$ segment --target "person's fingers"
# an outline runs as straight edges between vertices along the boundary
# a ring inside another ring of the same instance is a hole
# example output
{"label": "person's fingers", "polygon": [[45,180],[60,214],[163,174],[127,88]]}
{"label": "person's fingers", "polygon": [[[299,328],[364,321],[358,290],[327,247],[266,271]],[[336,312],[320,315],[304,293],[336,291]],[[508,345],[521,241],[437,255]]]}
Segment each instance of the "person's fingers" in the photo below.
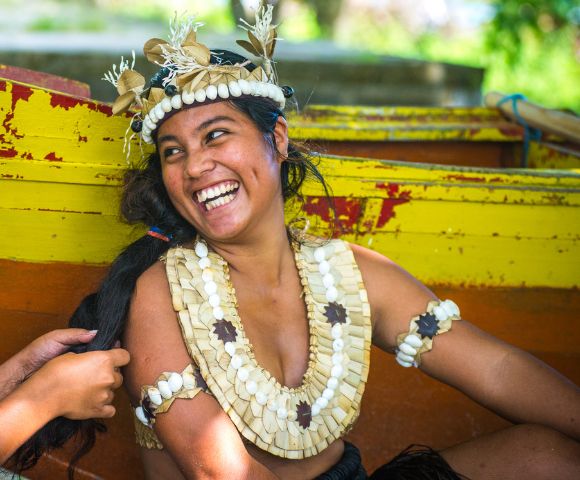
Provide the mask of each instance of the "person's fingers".
{"label": "person's fingers", "polygon": [[130,360],[130,355],[128,351],[120,348],[116,348],[108,351],[107,353],[109,354],[114,366],[119,367],[123,366],[128,364]]}
{"label": "person's fingers", "polygon": [[116,412],[116,410],[114,406],[109,404],[110,405],[104,405],[100,410],[98,414],[98,418],[110,418],[114,416]]}
{"label": "person's fingers", "polygon": [[95,336],[97,332],[96,330],[89,331],[89,330],[78,328],[67,328],[52,331],[48,334],[51,339],[63,345],[67,346],[71,346],[80,343],[87,343],[91,341]]}
{"label": "person's fingers", "polygon": [[112,386],[113,389],[117,389],[118,388],[122,385],[123,382],[123,378],[122,374],[118,372],[114,372],[114,382]]}

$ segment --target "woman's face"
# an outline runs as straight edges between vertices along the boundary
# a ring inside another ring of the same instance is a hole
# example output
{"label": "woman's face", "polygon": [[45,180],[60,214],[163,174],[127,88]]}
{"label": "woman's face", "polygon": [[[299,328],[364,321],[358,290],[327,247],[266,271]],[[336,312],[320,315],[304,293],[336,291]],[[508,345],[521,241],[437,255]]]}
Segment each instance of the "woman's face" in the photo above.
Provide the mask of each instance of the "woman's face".
{"label": "woman's face", "polygon": [[[257,232],[260,223],[283,219],[283,203],[280,179],[280,165],[282,158],[266,141],[263,135],[246,115],[236,109],[227,102],[219,102],[180,111],[161,124],[158,133],[157,146],[161,161],[163,180],[172,203],[183,217],[208,239],[227,241],[251,231]],[[278,151],[285,154],[287,150],[287,127],[284,119],[280,118],[275,128],[274,135]]]}

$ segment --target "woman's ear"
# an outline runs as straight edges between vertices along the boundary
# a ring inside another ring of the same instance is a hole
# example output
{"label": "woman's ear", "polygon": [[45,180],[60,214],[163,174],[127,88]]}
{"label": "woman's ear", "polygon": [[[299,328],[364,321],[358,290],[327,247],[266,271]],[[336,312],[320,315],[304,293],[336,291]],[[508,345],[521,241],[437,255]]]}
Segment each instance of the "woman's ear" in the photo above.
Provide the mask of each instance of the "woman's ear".
{"label": "woman's ear", "polygon": [[275,144],[278,155],[278,159],[280,163],[287,159],[288,153],[288,146],[289,142],[288,137],[288,125],[286,120],[281,114],[278,118],[273,132]]}

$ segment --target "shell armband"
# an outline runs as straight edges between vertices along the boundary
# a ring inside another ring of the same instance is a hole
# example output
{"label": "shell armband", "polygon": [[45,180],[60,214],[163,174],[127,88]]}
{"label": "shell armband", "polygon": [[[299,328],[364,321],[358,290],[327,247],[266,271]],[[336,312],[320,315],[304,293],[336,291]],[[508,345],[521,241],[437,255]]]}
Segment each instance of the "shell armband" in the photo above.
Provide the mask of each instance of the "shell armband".
{"label": "shell armband", "polygon": [[201,391],[207,391],[207,386],[199,370],[195,365],[189,364],[181,374],[176,372],[163,372],[159,377],[154,385],[146,385],[141,388],[141,398],[140,405],[134,409],[135,415],[139,421],[146,426],[151,428],[155,422],[155,418],[157,414],[167,412],[176,398],[190,399],[195,397]]}
{"label": "shell armband", "polygon": [[450,300],[438,301],[429,301],[426,312],[413,317],[410,322],[409,332],[401,334],[397,337],[397,342],[396,361],[403,367],[419,366],[421,362],[421,354],[430,351],[433,345],[433,337],[451,330],[452,321],[461,319],[459,309],[455,303]]}

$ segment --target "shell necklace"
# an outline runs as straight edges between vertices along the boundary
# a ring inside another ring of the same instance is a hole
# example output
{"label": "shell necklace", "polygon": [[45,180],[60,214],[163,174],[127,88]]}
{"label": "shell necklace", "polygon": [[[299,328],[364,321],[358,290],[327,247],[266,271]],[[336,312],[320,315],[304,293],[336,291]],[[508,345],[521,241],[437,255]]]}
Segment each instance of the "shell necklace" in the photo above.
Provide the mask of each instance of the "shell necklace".
{"label": "shell necklace", "polygon": [[[328,407],[341,383],[348,364],[348,357],[342,353],[345,346],[343,324],[347,329],[350,322],[345,308],[337,302],[338,292],[335,279],[331,271],[324,247],[319,247],[314,250],[314,255],[325,291],[325,297],[328,303],[325,307],[325,315],[328,321],[326,328],[330,330],[333,351],[330,368],[320,369],[327,372],[324,387],[312,401],[307,403],[301,394],[299,399],[296,394],[305,389],[306,381],[300,387],[292,388],[282,386],[276,382],[277,388],[271,389],[271,382],[263,382],[254,371],[259,370],[269,378],[269,373],[257,365],[252,355],[243,355],[244,347],[237,339],[239,333],[233,323],[225,318],[225,314],[217,284],[214,280],[214,272],[207,245],[203,240],[197,240],[194,247],[202,274],[203,288],[208,297],[207,301],[212,308],[214,332],[224,344],[224,350],[230,357],[229,368],[233,369],[238,380],[243,383],[248,394],[259,406],[263,406],[275,414],[279,421],[289,423],[295,422],[304,429],[310,428],[313,418],[320,415],[322,410]],[[314,333],[317,339],[320,332],[316,331],[324,328],[311,319],[315,305],[307,305],[311,342]],[[313,354],[311,345],[309,366],[303,379],[313,375]],[[307,284],[306,278],[298,264],[302,285]],[[295,250],[295,255],[299,261],[299,251]],[[241,329],[241,323],[237,326]]]}

